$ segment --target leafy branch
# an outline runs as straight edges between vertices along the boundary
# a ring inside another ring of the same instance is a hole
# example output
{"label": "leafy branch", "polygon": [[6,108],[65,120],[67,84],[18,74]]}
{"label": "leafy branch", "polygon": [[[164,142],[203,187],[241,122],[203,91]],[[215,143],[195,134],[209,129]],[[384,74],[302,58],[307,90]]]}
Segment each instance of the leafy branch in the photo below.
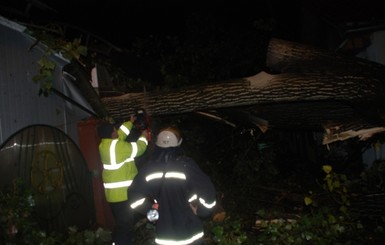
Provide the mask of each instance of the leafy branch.
{"label": "leafy branch", "polygon": [[55,62],[49,57],[56,52],[61,54],[65,58],[71,62],[75,61],[79,63],[84,66],[84,64],[81,60],[81,56],[87,56],[87,47],[81,45],[81,39],[79,38],[72,41],[67,41],[59,40],[55,42],[50,42],[48,41],[44,44],[48,45],[46,52],[40,59],[38,62],[39,69],[38,70],[38,74],[32,78],[33,82],[39,85],[39,96],[41,95],[48,96],[51,91],[52,91],[54,79],[54,73],[56,66]]}

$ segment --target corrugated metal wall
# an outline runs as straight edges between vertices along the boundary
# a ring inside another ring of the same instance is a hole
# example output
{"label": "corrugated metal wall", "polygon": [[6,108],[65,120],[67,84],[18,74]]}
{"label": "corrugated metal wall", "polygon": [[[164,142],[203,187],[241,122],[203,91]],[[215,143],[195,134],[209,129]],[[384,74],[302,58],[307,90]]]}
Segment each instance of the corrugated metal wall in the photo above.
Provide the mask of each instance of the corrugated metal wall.
{"label": "corrugated metal wall", "polygon": [[[40,87],[31,80],[37,73],[39,68],[37,63],[45,53],[45,47],[41,44],[33,46],[35,41],[29,35],[2,24],[3,18],[0,18],[0,145],[15,132],[27,126],[35,124],[47,124],[58,128],[62,130],[78,144],[77,127],[77,123],[81,120],[90,116],[89,114],[74,107],[68,107],[68,103],[64,103],[63,99],[53,94],[47,97],[37,95]],[[64,90],[66,78],[62,75],[62,68],[67,62],[63,59],[56,57],[51,57],[57,62],[57,66],[55,74],[55,88],[61,92]]]}
{"label": "corrugated metal wall", "polygon": [[[53,92],[47,97],[39,95],[39,86],[33,82],[33,78],[38,72],[38,62],[46,53],[46,47],[41,43],[35,44],[35,40],[23,31],[23,27],[0,16],[0,179],[0,187],[9,186],[17,179],[23,180],[32,187],[36,200],[36,210],[40,213],[41,225],[47,226],[47,230],[56,230],[65,231],[68,225],[78,225],[84,228],[94,220],[94,208],[91,175],[79,147],[78,123],[90,117],[93,111],[70,81],[74,78],[69,74],[63,73],[62,69],[69,62],[58,56],[51,56],[52,60],[57,64],[54,76],[54,88],[64,96],[59,96]],[[66,100],[62,97],[68,96],[71,100]],[[77,107],[76,103],[82,105]]]}

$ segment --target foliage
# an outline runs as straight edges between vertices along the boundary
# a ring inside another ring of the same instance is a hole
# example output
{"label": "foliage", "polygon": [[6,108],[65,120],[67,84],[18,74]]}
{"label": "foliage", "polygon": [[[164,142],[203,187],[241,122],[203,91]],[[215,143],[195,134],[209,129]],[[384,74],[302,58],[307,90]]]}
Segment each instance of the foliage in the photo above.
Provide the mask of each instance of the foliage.
{"label": "foliage", "polygon": [[80,231],[75,227],[68,227],[68,234],[59,234],[53,233],[49,234],[40,227],[34,214],[34,210],[35,204],[33,194],[30,188],[24,183],[20,179],[16,179],[10,188],[3,188],[0,193],[0,244],[10,245],[23,244],[29,244],[34,245],[38,244],[45,245],[94,245],[111,244],[111,232],[100,228],[93,230],[89,229]]}
{"label": "foliage", "polygon": [[53,89],[53,85],[54,73],[56,66],[55,62],[50,58],[55,54],[60,55],[71,62],[75,61],[83,64],[81,57],[87,55],[87,48],[83,46],[80,38],[76,38],[71,41],[66,40],[62,35],[62,31],[57,32],[61,34],[61,39],[51,33],[48,33],[46,28],[42,31],[41,29],[34,29],[29,30],[30,34],[36,37],[36,41],[33,47],[41,41],[43,41],[46,46],[46,50],[44,55],[40,59],[38,62],[39,67],[38,72],[32,79],[35,83],[39,85],[39,96],[41,95],[48,96]]}
{"label": "foliage", "polygon": [[[357,218],[350,210],[349,180],[342,175],[335,173],[331,167],[326,165],[323,169],[325,176],[321,185],[323,191],[319,193],[311,191],[311,195],[305,197],[306,209],[302,210],[300,214],[293,215],[274,209],[259,209],[256,213],[257,221],[250,222],[250,220],[235,213],[226,217],[222,221],[215,220],[205,221],[206,244],[232,245],[245,244],[318,244],[322,245],[335,244],[375,244],[385,235],[383,226],[379,224],[372,228],[368,227]],[[0,243],[8,245],[16,244],[71,245],[85,244],[96,245],[102,245],[111,243],[111,232],[100,228],[96,229],[79,230],[75,227],[68,227],[68,234],[48,234],[40,228],[34,217],[34,200],[32,191],[20,180],[15,180],[11,188],[5,188],[0,193],[0,217],[1,233]],[[149,244],[153,234],[153,228],[142,225],[142,231],[137,230],[136,241],[140,244]]]}
{"label": "foliage", "polygon": [[[258,236],[258,241],[262,244],[336,244],[368,244],[370,239],[374,239],[371,231],[367,234],[369,229],[364,227],[360,219],[350,211],[350,198],[348,188],[349,182],[345,175],[336,173],[332,171],[332,167],[325,164],[322,168],[326,175],[322,186],[324,193],[320,194],[312,193],[304,198],[305,203],[309,208],[308,212],[304,212],[298,217],[294,219],[288,219],[280,218],[272,219],[264,210],[260,210],[257,214],[259,218],[259,224],[261,232]],[[324,199],[324,202],[320,203],[316,201],[321,195]],[[375,231],[382,231],[381,226],[377,226]],[[279,214],[278,217],[283,216],[283,214]],[[383,230],[381,236],[384,235]],[[326,195],[326,202],[324,197]]]}
{"label": "foliage", "polygon": [[206,234],[209,234],[206,239],[206,244],[230,245],[245,244],[252,244],[249,243],[247,234],[245,230],[244,224],[245,224],[243,219],[238,217],[230,217],[225,218],[222,222],[210,221],[205,224],[205,229],[207,230]]}
{"label": "foliage", "polygon": [[103,229],[99,228],[94,231],[92,230],[88,230],[80,231],[75,227],[69,227],[68,230],[69,231],[68,235],[62,244],[65,245],[102,245],[106,244],[106,245],[111,243],[111,232]]}
{"label": "foliage", "polygon": [[38,225],[33,216],[34,200],[31,191],[19,180],[15,180],[13,184],[9,189],[5,188],[0,193],[0,221],[1,233],[0,244],[31,244],[33,245],[38,244],[55,244],[55,238],[49,237],[42,229],[38,229]]}
{"label": "foliage", "polygon": [[[339,205],[339,210],[347,216],[349,215],[348,210],[349,205],[350,207],[350,200],[349,196],[348,189],[349,182],[345,174],[338,174],[332,171],[332,166],[328,165],[323,165],[322,169],[326,175],[324,179],[324,184],[323,182],[322,187],[333,201]],[[318,206],[318,204],[314,202],[311,197],[307,196],[305,199],[305,204],[310,205]]]}
{"label": "foliage", "polygon": [[[53,83],[54,77],[53,73],[56,66],[56,64],[46,55],[45,55],[38,61],[39,69],[39,70],[38,74],[33,77],[33,81],[38,84],[39,84],[39,96],[41,95],[48,96],[49,93],[53,87]],[[49,53],[49,51],[46,52]]]}
{"label": "foliage", "polygon": [[331,209],[325,207],[306,215],[306,213],[295,219],[288,219],[280,218],[274,219],[261,215],[262,210],[259,211],[261,233],[257,235],[259,244],[338,244],[361,244],[363,236],[362,235],[362,225],[358,222],[356,223],[348,221],[344,216],[334,216]]}

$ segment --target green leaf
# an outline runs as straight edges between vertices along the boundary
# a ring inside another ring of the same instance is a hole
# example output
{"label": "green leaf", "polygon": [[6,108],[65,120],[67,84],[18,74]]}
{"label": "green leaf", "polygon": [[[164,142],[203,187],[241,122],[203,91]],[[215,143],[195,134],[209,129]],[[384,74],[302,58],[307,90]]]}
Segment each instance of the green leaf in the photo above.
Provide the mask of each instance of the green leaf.
{"label": "green leaf", "polygon": [[306,206],[307,206],[313,203],[313,201],[311,197],[305,197],[304,200]]}
{"label": "green leaf", "polygon": [[323,165],[322,168],[325,173],[328,174],[332,171],[332,166],[328,165]]}

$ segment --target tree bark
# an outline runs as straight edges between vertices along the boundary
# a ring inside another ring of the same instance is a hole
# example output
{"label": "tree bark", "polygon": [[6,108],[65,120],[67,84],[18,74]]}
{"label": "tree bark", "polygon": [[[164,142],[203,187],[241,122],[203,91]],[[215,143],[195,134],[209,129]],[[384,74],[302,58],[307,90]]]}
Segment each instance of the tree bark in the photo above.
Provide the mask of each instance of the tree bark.
{"label": "tree bark", "polygon": [[[337,132],[329,129],[329,133],[336,135],[344,132],[344,125],[349,125],[347,129],[352,130],[384,126],[385,112],[385,66],[360,59],[350,59],[307,46],[276,39],[272,39],[269,45],[266,63],[273,73],[260,72],[254,76],[213,84],[196,85],[177,90],[160,92],[134,93],[125,94],[120,96],[102,98],[102,101],[111,117],[118,118],[125,118],[134,113],[136,108],[144,108],[152,116],[177,114],[207,110],[240,107],[248,107],[249,112],[269,121],[271,125],[275,125],[298,128],[326,128],[332,125],[340,125]],[[331,136],[329,142],[336,139]]]}
{"label": "tree bark", "polygon": [[193,86],[179,90],[159,93],[155,92],[141,93],[132,93],[119,96],[102,98],[103,103],[112,117],[119,117],[131,114],[136,107],[145,108],[151,115],[164,115],[191,112],[199,110],[216,109],[220,108],[270,104],[281,104],[295,102],[330,101],[344,101],[348,103],[364,101],[372,101],[380,98],[380,95],[385,92],[382,87],[378,87],[369,78],[363,77],[335,76],[329,76],[322,74],[283,74],[273,75],[263,72],[254,76],[222,83]]}
{"label": "tree bark", "polygon": [[385,70],[383,65],[378,63],[355,57],[347,57],[328,51],[315,48],[310,46],[273,38],[269,42],[266,60],[266,65],[270,68],[273,73],[293,73],[306,73],[310,72],[338,74],[343,74],[358,75],[362,77],[370,77],[383,80],[385,76]]}

